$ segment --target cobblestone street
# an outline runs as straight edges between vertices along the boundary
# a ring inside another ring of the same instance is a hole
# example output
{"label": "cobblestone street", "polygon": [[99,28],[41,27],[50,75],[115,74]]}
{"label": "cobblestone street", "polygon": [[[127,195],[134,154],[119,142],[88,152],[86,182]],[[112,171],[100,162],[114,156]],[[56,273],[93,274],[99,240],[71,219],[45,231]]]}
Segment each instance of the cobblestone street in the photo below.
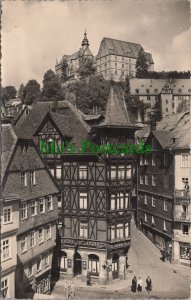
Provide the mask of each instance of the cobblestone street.
{"label": "cobblestone street", "polygon": [[[110,286],[103,286],[96,284],[90,286],[86,286],[86,283],[82,282],[78,277],[73,280],[75,289],[76,297],[80,299],[91,298],[101,299],[106,298],[122,299],[127,298],[165,298],[172,299],[189,298],[190,294],[190,290],[191,278],[190,269],[184,266],[171,264],[168,262],[162,262],[160,259],[160,250],[150,241],[132,224],[132,245],[129,254],[129,269],[133,271],[128,276],[127,280],[115,280]],[[141,276],[143,280],[143,292],[140,294],[132,294],[131,289],[131,281],[134,275],[138,277]],[[51,295],[58,299],[63,299],[64,291],[64,279],[60,279],[57,283]],[[148,275],[152,278],[153,286],[153,290],[149,295],[145,289],[145,281]]]}

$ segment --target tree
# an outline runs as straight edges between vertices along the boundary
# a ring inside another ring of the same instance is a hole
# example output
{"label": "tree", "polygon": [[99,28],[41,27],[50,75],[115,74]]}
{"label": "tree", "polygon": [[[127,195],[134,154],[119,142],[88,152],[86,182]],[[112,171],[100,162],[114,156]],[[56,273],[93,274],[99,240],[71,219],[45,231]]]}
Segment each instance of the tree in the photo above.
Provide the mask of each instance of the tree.
{"label": "tree", "polygon": [[42,101],[59,101],[64,100],[64,95],[59,78],[58,77],[52,70],[48,70],[44,75],[42,93]]}
{"label": "tree", "polygon": [[19,88],[17,95],[18,98],[21,99],[22,103],[24,103],[25,95],[26,97],[26,92],[24,84],[22,83]]}
{"label": "tree", "polygon": [[183,99],[179,104],[177,108],[177,113],[181,113],[185,112],[189,110],[188,100]]}
{"label": "tree", "polygon": [[33,80],[29,80],[24,88],[23,92],[24,92],[23,98],[24,96],[24,102],[26,105],[30,105],[34,103],[34,102],[39,100],[40,98],[40,85],[37,81],[32,79]]}
{"label": "tree", "polygon": [[17,91],[15,87],[13,86],[5,86],[7,87],[3,87],[1,93],[2,101],[7,101],[11,99],[15,99],[16,97]]}
{"label": "tree", "polygon": [[89,58],[87,58],[83,59],[80,63],[80,66],[78,70],[80,77],[82,77],[82,78],[90,76],[95,74],[96,70],[95,66],[93,64],[93,60]]}
{"label": "tree", "polygon": [[142,49],[140,49],[136,63],[136,77],[139,78],[144,78],[145,74],[147,74],[148,70],[148,62],[147,62],[145,53],[142,47],[140,48]]}
{"label": "tree", "polygon": [[61,75],[61,79],[65,82],[67,81],[68,77],[68,64],[66,59],[63,59],[62,65],[61,68],[61,73],[62,71]]}
{"label": "tree", "polygon": [[162,118],[162,114],[160,100],[161,99],[157,99],[155,104],[152,110],[149,114],[149,118],[151,123],[154,124],[157,122],[159,122]]}

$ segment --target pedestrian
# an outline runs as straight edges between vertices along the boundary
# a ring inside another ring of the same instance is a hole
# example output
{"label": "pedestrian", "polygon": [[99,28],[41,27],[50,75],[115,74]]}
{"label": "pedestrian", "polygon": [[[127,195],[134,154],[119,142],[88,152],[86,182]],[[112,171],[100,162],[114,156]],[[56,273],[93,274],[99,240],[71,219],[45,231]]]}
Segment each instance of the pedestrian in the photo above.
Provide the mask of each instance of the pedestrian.
{"label": "pedestrian", "polygon": [[137,288],[138,292],[142,292],[142,284],[143,286],[142,282],[142,278],[140,276],[137,281]]}
{"label": "pedestrian", "polygon": [[91,278],[89,270],[87,270],[87,285],[91,285]]}
{"label": "pedestrian", "polygon": [[131,290],[134,294],[135,293],[137,292],[137,279],[135,275],[132,280]]}
{"label": "pedestrian", "polygon": [[146,280],[146,288],[148,292],[149,294],[152,289],[152,281],[150,277],[148,276]]}

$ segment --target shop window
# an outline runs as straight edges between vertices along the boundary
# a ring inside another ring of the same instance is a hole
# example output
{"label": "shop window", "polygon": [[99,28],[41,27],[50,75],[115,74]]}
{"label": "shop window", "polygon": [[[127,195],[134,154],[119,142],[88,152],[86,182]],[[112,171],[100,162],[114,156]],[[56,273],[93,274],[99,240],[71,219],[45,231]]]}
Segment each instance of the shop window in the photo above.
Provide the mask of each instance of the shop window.
{"label": "shop window", "polygon": [[90,273],[92,273],[94,275],[98,275],[99,273],[99,258],[98,256],[94,254],[90,254],[88,257],[89,269]]}
{"label": "shop window", "polygon": [[184,235],[188,235],[189,233],[189,225],[187,224],[182,224],[182,232]]}

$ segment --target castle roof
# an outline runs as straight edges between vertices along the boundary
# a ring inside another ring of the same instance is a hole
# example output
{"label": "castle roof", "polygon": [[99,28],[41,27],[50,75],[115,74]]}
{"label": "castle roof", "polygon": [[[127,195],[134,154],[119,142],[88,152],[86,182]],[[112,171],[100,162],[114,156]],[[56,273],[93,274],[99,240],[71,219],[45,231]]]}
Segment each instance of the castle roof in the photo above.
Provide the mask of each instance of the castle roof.
{"label": "castle roof", "polygon": [[[137,59],[138,57],[139,51],[140,51],[142,47],[140,44],[124,41],[119,40],[106,37],[104,37],[101,43],[100,47],[103,45],[107,48],[108,54],[118,55]],[[152,57],[150,53],[146,53],[146,59],[151,63],[153,63]],[[101,57],[98,52],[97,60],[98,59]]]}

